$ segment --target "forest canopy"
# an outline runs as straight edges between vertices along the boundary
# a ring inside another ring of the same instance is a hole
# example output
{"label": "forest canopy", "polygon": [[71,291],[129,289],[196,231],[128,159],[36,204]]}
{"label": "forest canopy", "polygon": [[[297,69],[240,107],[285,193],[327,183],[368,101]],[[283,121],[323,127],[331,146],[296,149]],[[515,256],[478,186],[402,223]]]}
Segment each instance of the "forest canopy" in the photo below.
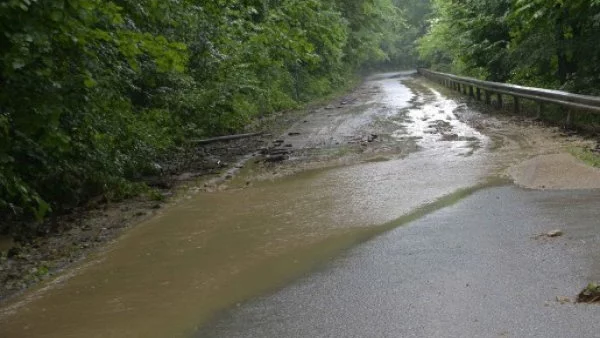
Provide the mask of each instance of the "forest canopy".
{"label": "forest canopy", "polygon": [[555,88],[582,93],[600,94],[600,0],[432,0],[433,11],[428,34],[419,40],[419,53],[425,65],[434,69],[496,81],[548,88]]}

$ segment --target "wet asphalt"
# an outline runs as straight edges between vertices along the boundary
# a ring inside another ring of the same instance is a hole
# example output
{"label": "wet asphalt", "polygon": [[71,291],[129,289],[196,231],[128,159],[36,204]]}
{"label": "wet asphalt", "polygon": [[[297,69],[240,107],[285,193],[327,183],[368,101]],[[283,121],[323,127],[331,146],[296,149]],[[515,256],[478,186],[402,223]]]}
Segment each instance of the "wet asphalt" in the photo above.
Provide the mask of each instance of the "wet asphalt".
{"label": "wet asphalt", "polygon": [[[222,313],[194,337],[516,337],[600,337],[600,305],[561,303],[556,297],[568,297],[572,300],[589,281],[600,280],[600,191],[537,191],[505,186],[482,190],[452,206],[437,211],[409,224],[382,235],[348,251],[292,284],[271,294],[247,302]],[[564,236],[556,238],[535,236],[554,229],[563,229]]]}

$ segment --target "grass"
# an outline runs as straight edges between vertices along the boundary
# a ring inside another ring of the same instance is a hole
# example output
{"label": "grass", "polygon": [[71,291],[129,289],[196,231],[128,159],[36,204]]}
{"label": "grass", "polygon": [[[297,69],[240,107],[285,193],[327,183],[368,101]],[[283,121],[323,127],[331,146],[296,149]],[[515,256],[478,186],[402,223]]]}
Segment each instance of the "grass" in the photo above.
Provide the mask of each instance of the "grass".
{"label": "grass", "polygon": [[600,154],[594,152],[589,149],[585,148],[577,147],[573,147],[568,150],[572,155],[589,165],[596,168],[600,168]]}

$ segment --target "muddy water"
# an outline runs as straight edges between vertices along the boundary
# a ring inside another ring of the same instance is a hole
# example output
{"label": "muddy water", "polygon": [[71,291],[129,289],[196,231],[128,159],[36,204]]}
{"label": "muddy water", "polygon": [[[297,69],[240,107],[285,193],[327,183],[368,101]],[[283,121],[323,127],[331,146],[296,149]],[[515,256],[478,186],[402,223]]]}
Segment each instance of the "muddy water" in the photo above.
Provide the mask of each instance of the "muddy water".
{"label": "muddy water", "polygon": [[[490,159],[487,138],[456,119],[455,104],[433,90],[418,92],[409,89],[398,79],[373,79],[373,84],[383,89],[377,101],[385,104],[387,113],[383,120],[396,127],[393,138],[415,138],[421,150],[403,159],[366,163],[326,170],[314,170],[290,177],[261,183],[249,188],[212,193],[199,193],[133,230],[110,248],[73,273],[32,292],[0,312],[0,337],[170,337],[185,336],[195,331],[218,311],[283,284],[300,275],[338,252],[402,222],[402,217],[431,202],[434,207],[451,202],[482,182],[497,169],[497,163]],[[449,141],[430,127],[437,121],[447,121],[445,132],[459,137]],[[451,197],[433,203],[446,195]]]}

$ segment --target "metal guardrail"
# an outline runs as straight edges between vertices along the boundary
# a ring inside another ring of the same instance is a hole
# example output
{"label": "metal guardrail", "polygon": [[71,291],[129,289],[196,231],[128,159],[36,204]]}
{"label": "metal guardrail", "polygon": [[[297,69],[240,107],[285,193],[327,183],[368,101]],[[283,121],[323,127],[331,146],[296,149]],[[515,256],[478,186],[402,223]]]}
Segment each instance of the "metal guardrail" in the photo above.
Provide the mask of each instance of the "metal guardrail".
{"label": "metal guardrail", "polygon": [[538,118],[542,114],[544,104],[554,104],[569,108],[567,119],[567,124],[571,124],[573,110],[580,110],[600,113],[600,97],[575,94],[563,91],[535,88],[495,82],[485,81],[472,78],[431,71],[427,69],[419,68],[418,73],[427,78],[441,84],[469,95],[481,101],[483,93],[486,103],[490,104],[492,95],[496,95],[498,103],[502,106],[502,95],[508,95],[513,97],[514,103],[513,108],[516,113],[521,111],[520,99],[527,99],[538,103]]}

